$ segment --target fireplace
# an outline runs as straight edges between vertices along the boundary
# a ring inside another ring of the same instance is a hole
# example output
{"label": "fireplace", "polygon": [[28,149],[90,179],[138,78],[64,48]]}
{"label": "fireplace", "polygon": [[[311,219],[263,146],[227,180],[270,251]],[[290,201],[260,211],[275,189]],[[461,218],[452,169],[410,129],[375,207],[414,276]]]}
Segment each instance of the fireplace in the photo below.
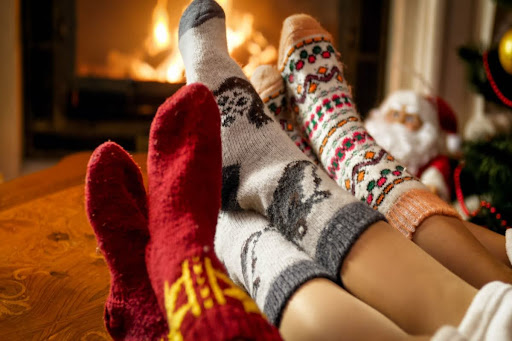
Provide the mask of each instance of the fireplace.
{"label": "fireplace", "polygon": [[[150,122],[159,105],[185,83],[184,72],[176,44],[178,23],[182,11],[191,0],[155,0],[135,1],[113,0],[22,0],[22,32],[24,89],[25,155],[31,157],[61,156],[74,151],[91,149],[110,138],[132,151],[145,151]],[[381,100],[385,60],[386,32],[389,1],[327,0],[322,2],[307,0],[254,1],[250,0],[218,0],[226,11],[228,24],[228,42],[231,53],[249,75],[258,64],[275,64],[281,24],[284,18],[293,13],[302,12],[314,15],[332,34],[343,54],[347,77],[354,86],[356,101],[363,113]]]}

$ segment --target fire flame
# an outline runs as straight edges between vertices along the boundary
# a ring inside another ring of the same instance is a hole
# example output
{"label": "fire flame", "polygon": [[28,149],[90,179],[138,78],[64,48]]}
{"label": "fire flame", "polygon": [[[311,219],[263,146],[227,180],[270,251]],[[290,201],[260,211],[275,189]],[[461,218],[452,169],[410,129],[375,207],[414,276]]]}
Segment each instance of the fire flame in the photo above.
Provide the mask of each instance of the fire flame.
{"label": "fire flame", "polygon": [[152,19],[153,25],[152,36],[148,40],[146,44],[150,54],[155,54],[169,47],[170,43],[170,33],[168,29],[169,25],[169,20],[167,12],[167,0],[158,0],[156,6],[153,11],[153,15]]}
{"label": "fire flame", "polygon": [[[176,26],[172,31],[169,29],[168,0],[158,0],[152,15],[151,29],[144,45],[144,52],[137,55],[128,55],[115,51],[110,51],[108,57],[108,65],[112,76],[128,77],[139,80],[146,80],[175,83],[185,82],[185,70],[178,47],[178,30]],[[278,55],[275,47],[269,44],[263,35],[254,29],[254,16],[249,13],[240,13],[232,8],[232,0],[217,0],[226,13],[227,23],[227,38],[229,54],[244,65],[243,70],[249,76],[259,64],[274,64]],[[245,56],[245,60],[238,60],[238,56]]]}

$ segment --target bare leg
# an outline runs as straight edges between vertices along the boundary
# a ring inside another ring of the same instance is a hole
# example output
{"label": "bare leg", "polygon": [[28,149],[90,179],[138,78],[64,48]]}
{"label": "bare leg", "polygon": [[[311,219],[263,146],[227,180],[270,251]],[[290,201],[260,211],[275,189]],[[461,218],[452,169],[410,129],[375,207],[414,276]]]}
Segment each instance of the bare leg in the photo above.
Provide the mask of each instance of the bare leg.
{"label": "bare leg", "polygon": [[405,238],[385,222],[378,222],[365,231],[354,245],[345,259],[341,271],[341,277],[347,290],[388,317],[406,332],[413,334],[433,334],[437,329],[446,324],[457,326],[461,321],[477,290],[446,269],[416,245]]}
{"label": "bare leg", "polygon": [[283,315],[280,328],[280,332],[285,340],[338,340],[342,339],[353,340],[428,340],[427,336],[415,338],[407,334],[395,324],[376,310],[351,295],[329,280],[323,279],[314,279],[303,285],[292,297],[289,301]]}
{"label": "bare leg", "polygon": [[497,259],[509,267],[511,267],[511,263],[507,256],[505,246],[505,237],[488,229],[478,225],[472,223],[467,221],[463,221],[463,223],[466,227],[473,235],[487,250],[490,253]]}
{"label": "bare leg", "polygon": [[[472,285],[478,288],[489,282],[497,280],[512,284],[512,269],[495,259],[477,239],[470,233],[461,220],[454,218],[442,216],[432,216],[424,221],[418,228],[413,237],[413,241],[424,250],[438,261],[457,275]],[[504,250],[505,244],[503,240],[502,246]]]}

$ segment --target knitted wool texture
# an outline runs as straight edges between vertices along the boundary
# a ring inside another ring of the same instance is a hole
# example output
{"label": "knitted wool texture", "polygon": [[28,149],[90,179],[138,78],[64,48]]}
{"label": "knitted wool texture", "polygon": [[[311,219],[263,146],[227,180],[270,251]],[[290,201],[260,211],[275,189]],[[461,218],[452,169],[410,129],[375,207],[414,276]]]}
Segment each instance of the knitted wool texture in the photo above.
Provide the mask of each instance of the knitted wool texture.
{"label": "knitted wool texture", "polygon": [[221,202],[221,150],[219,114],[212,95],[207,88],[199,84],[185,86],[160,107],[151,126],[148,157],[149,202],[149,222],[150,240],[147,247],[147,267],[158,302],[168,321],[170,340],[225,340],[240,339],[263,340],[281,340],[278,331],[267,322],[252,299],[229,279],[223,266],[214,253],[213,244],[217,217]]}
{"label": "knitted wool texture", "polygon": [[107,142],[98,147],[92,155],[88,163],[85,188],[86,212],[100,248],[110,271],[110,291],[105,304],[104,317],[106,329],[114,340],[159,340],[167,334],[167,323],[159,309],[156,298],[150,283],[145,264],[145,248],[148,241],[146,195],[140,171],[129,154],[114,142]]}
{"label": "knitted wool texture", "polygon": [[425,218],[437,214],[452,216],[458,216],[455,210],[432,193],[384,150],[378,146],[364,128],[356,109],[343,73],[343,67],[338,58],[338,52],[334,49],[330,35],[310,16],[302,14],[289,17],[285,20],[282,31],[279,53],[279,66],[281,74],[285,81],[292,109],[297,113],[298,123],[303,134],[309,141],[314,151],[327,172],[341,187],[371,207],[385,214],[391,224],[409,238]]}
{"label": "knitted wool texture", "polygon": [[294,114],[289,108],[285,85],[281,76],[277,69],[269,65],[259,65],[251,76],[250,80],[256,91],[271,114],[274,120],[280,124],[281,128],[301,151],[313,162],[318,165],[319,162],[310,145],[308,140],[303,137],[301,132],[297,129],[296,118]]}
{"label": "knitted wool texture", "polygon": [[221,125],[223,173],[222,210],[230,212],[244,210],[253,210],[265,216],[273,227],[279,230],[284,237],[299,247],[334,276],[338,276],[342,261],[353,243],[366,228],[383,217],[341,189],[300,151],[273,120],[255,90],[246,78],[238,65],[228,55],[224,12],[218,4],[211,0],[194,0],[183,15],[179,27],[179,46],[185,65],[187,83],[202,82],[214,93],[220,111]]}
{"label": "knitted wool texture", "polygon": [[503,341],[512,340],[512,285],[496,281],[487,284],[479,290],[458,327],[459,332],[471,341]]}
{"label": "knitted wool texture", "polygon": [[228,272],[233,281],[246,289],[274,325],[279,326],[281,321],[283,311],[289,299],[300,286],[311,279],[318,278],[325,278],[335,280],[326,269],[316,263],[307,255],[290,242],[262,216],[255,212],[242,211],[238,212],[220,212],[215,243],[215,250],[220,259],[226,264]]}

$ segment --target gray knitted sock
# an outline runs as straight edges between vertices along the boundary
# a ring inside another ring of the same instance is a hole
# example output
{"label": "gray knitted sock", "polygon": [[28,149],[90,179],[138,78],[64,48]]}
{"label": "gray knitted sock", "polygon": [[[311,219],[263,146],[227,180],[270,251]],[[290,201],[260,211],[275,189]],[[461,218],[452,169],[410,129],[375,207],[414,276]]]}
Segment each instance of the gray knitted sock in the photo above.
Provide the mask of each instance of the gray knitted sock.
{"label": "gray knitted sock", "polygon": [[321,266],[287,240],[262,216],[255,212],[243,211],[241,212],[221,212],[218,221],[215,239],[215,250],[220,260],[224,263],[231,278],[238,285],[245,288],[260,308],[274,325],[279,326],[283,309],[293,293],[309,280],[321,277],[335,280],[326,269]]}
{"label": "gray knitted sock", "polygon": [[179,28],[179,46],[185,64],[187,83],[200,82],[206,85],[214,94],[221,113],[221,131],[223,155],[223,174],[222,211],[254,210],[265,216],[284,237],[295,244],[327,269],[334,276],[338,276],[343,259],[354,242],[366,228],[384,217],[340,188],[296,147],[271,117],[255,90],[244,75],[240,67],[230,57],[227,50],[225,20],[222,8],[213,0],[194,0],[182,16]]}

